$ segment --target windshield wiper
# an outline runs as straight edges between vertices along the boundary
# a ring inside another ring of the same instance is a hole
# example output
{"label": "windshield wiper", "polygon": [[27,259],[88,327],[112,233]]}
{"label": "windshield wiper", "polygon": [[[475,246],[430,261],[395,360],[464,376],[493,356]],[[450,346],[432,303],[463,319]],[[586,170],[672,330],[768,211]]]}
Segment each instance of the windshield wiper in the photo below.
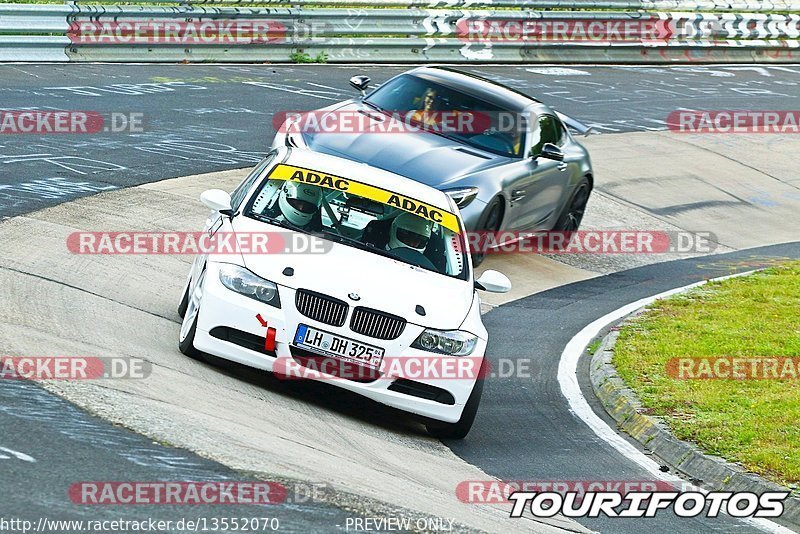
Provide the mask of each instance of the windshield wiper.
{"label": "windshield wiper", "polygon": [[362,102],[373,109],[382,113],[386,113],[384,109],[368,100],[362,100]]}

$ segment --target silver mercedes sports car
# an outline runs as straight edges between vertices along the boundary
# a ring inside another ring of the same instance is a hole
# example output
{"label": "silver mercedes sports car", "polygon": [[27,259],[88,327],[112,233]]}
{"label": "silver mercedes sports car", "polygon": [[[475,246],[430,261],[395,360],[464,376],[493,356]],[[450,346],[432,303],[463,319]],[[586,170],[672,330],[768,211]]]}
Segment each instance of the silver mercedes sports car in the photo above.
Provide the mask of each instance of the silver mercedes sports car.
{"label": "silver mercedes sports car", "polygon": [[569,128],[585,132],[584,126],[520,92],[478,76],[443,67],[422,67],[400,74],[368,93],[370,81],[367,76],[354,76],[349,83],[360,92],[360,96],[311,112],[287,117],[275,136],[273,147],[287,145],[346,158],[411,178],[446,192],[456,201],[468,231],[508,231],[521,233],[552,230],[573,231],[579,228],[594,180],[588,152],[574,137]]}

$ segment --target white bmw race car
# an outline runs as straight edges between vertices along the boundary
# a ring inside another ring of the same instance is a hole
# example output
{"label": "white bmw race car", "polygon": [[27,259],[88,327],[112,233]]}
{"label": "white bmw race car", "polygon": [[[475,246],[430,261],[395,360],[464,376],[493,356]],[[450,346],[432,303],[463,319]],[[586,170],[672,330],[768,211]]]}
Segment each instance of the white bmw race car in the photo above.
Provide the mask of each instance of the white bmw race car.
{"label": "white bmw race car", "polygon": [[429,432],[438,437],[463,438],[470,430],[481,398],[487,333],[481,319],[477,289],[498,292],[510,290],[509,278],[495,271],[487,271],[475,281],[458,207],[449,196],[424,184],[360,163],[299,149],[280,147],[267,156],[231,194],[218,190],[205,191],[200,199],[213,210],[204,232],[224,243],[195,258],[178,311],[183,318],[178,346],[183,353],[202,360],[204,353],[289,377],[327,381],[387,405],[422,416]]}

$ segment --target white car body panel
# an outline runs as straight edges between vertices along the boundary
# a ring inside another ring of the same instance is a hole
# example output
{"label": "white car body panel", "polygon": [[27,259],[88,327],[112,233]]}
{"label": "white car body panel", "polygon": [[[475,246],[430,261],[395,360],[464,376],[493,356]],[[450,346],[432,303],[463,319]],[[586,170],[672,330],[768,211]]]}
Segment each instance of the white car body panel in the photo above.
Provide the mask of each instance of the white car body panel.
{"label": "white car body panel", "polygon": [[[480,316],[480,300],[476,294],[468,255],[469,276],[464,280],[425,270],[400,261],[339,243],[332,243],[332,248],[324,254],[237,254],[198,256],[193,265],[187,283],[192,290],[202,270],[206,270],[193,347],[211,355],[268,371],[298,368],[290,347],[299,323],[384,349],[385,357],[454,358],[410,347],[426,327],[441,330],[465,330],[479,338],[470,358],[482,360],[486,349],[487,333]],[[415,381],[440,388],[452,394],[455,404],[447,404],[387,389],[398,378],[385,375],[372,382],[357,382],[302,368],[303,377],[322,380],[401,410],[449,423],[457,422],[476,382],[476,377],[460,378],[414,377]],[[409,196],[458,215],[458,210],[447,195],[417,182],[361,164],[330,156],[281,147],[269,168],[280,163],[308,168],[361,181]],[[219,280],[219,270],[225,263],[241,266],[278,285],[281,308],[268,305],[228,289]],[[408,322],[400,337],[388,341],[356,333],[349,326],[352,309],[358,305],[406,318]],[[316,321],[301,314],[295,306],[295,293],[298,288],[314,291],[347,302],[349,306],[347,319],[342,327]],[[275,356],[211,335],[214,328],[227,328],[264,339],[265,330],[257,314],[276,330]],[[240,215],[231,220],[226,216],[211,214],[205,230],[222,222],[219,232],[287,232],[286,229]],[[295,270],[291,277],[283,273],[286,266]],[[416,312],[417,305],[425,308],[424,316]],[[248,194],[242,206],[246,205],[255,187]],[[350,297],[354,292],[360,297],[357,301]]]}
{"label": "white car body panel", "polygon": [[[349,293],[358,293],[361,298],[357,305],[378,309],[404,318],[412,323],[442,330],[459,329],[472,303],[473,289],[465,281],[453,278],[412,266],[402,261],[355,249],[344,244],[332,243],[331,250],[323,254],[250,255],[244,258],[245,266],[260,277],[293,288],[313,289],[347,302]],[[239,217],[232,223],[236,232],[263,232],[266,226],[276,231],[286,232],[281,228],[272,227],[256,220]],[[427,311],[424,317],[417,315],[414,308],[419,304]],[[294,268],[294,276],[285,277],[281,272],[287,267]],[[391,290],[391,299],[382,298]],[[332,265],[345,267],[333,269]],[[401,288],[414,288],[409,291]]]}

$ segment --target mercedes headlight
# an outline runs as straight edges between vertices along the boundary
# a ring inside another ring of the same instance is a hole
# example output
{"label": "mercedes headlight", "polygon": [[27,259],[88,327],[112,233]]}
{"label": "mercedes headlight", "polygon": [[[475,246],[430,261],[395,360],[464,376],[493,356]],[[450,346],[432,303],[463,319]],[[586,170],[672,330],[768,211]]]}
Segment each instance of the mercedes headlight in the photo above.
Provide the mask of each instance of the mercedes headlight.
{"label": "mercedes headlight", "polygon": [[240,294],[278,308],[280,308],[280,300],[277,285],[272,282],[259,277],[250,271],[242,267],[230,264],[226,264],[221,267],[219,271],[219,278],[221,283],[227,288]]}
{"label": "mercedes headlight", "polygon": [[444,192],[453,199],[459,209],[462,209],[472,202],[472,200],[479,194],[479,188],[475,187],[464,187],[455,189],[445,190]]}
{"label": "mercedes headlight", "polygon": [[415,348],[431,352],[456,356],[466,356],[472,353],[477,344],[477,336],[467,332],[461,331],[441,331],[430,329],[425,329],[412,344],[411,346]]}

